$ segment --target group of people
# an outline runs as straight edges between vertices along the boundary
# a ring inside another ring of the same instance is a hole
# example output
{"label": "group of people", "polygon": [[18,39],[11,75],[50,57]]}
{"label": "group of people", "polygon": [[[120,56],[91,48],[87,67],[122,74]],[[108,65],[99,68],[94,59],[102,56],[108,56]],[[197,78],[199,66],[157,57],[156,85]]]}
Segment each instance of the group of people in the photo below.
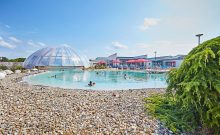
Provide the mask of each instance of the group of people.
{"label": "group of people", "polygon": [[[91,81],[88,83],[88,87],[89,85],[90,87],[95,86],[96,83]],[[124,74],[124,79],[127,79],[127,74]],[[57,76],[55,75],[53,76],[49,77],[51,78],[57,78]],[[96,74],[99,74],[97,71]],[[129,78],[130,78],[130,77],[129,76]]]}
{"label": "group of people", "polygon": [[90,81],[88,85],[89,86],[91,87],[96,85],[95,84],[97,83]]}
{"label": "group of people", "polygon": [[49,77],[51,78],[56,78],[58,76],[55,75],[53,76]]}

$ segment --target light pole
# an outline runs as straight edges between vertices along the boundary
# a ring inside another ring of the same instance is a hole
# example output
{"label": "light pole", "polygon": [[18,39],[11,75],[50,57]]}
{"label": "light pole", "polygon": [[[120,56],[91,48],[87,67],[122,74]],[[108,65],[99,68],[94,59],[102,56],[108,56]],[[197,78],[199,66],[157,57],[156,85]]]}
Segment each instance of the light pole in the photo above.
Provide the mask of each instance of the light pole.
{"label": "light pole", "polygon": [[195,35],[198,37],[198,46],[200,43],[200,37],[204,34],[199,34]]}
{"label": "light pole", "polygon": [[156,54],[157,52],[155,50],[154,54],[155,52],[155,69],[156,67]]}

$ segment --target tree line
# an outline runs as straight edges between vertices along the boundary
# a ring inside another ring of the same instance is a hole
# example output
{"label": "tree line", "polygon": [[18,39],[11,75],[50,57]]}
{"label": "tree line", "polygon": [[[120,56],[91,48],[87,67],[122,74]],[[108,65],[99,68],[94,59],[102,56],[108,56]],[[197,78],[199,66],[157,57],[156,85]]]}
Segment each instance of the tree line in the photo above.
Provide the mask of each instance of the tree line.
{"label": "tree line", "polygon": [[0,62],[24,62],[26,58],[20,58],[10,59],[6,57],[0,57]]}

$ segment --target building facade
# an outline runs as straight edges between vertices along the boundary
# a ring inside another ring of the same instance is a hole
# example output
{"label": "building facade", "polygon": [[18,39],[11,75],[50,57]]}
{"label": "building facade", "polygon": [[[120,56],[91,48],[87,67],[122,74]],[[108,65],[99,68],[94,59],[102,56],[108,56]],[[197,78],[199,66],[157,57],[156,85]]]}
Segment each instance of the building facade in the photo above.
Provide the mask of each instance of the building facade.
{"label": "building facade", "polygon": [[[122,68],[127,66],[128,68],[130,67],[147,68],[178,68],[181,64],[185,56],[185,55],[168,56],[154,57],[148,58],[148,56],[146,55],[135,56],[131,57],[127,57],[117,56],[117,52],[116,54],[111,55],[107,57],[98,57],[94,60],[90,62],[94,63],[91,65],[95,65],[100,61],[105,61],[107,66],[114,68],[122,67]],[[139,59],[143,59],[148,60],[148,62],[138,63],[128,63],[129,60],[137,60]],[[115,60],[119,62],[114,63],[113,61]]]}

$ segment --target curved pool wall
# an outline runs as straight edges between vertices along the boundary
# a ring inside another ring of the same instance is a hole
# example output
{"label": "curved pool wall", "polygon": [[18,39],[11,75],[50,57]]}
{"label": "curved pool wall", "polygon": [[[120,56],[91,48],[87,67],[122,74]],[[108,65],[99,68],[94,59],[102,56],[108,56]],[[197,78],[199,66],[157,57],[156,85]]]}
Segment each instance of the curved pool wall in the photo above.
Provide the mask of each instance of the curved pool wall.
{"label": "curved pool wall", "polygon": [[[166,78],[166,74],[148,74],[144,72],[126,71],[94,71],[72,70],[52,70],[54,71],[50,71],[43,73],[27,76],[23,78],[23,81],[33,85],[39,85],[57,87],[70,89],[103,90],[126,90],[133,89],[154,88],[163,88],[167,87]],[[90,81],[95,82],[95,86],[89,87],[88,84]],[[56,79],[55,77],[56,74]]]}

